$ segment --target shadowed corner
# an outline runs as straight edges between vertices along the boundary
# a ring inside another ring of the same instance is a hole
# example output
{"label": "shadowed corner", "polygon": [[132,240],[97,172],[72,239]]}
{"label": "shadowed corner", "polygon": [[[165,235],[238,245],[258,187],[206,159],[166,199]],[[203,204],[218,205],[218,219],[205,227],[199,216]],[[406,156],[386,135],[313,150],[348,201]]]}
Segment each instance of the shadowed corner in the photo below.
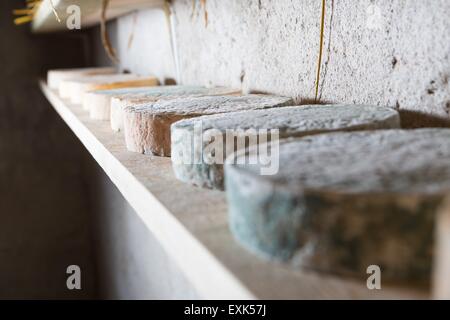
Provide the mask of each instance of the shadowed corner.
{"label": "shadowed corner", "polygon": [[429,127],[442,128],[442,127],[446,128],[450,128],[450,119],[448,118],[440,117],[436,116],[423,112],[407,110],[398,110],[400,115],[401,123],[401,127],[407,129],[422,128]]}
{"label": "shadowed corner", "polygon": [[[324,100],[317,100],[317,101],[313,98],[307,98],[299,96],[295,96],[297,97],[292,97],[293,102],[294,100],[294,105],[325,105],[334,104],[337,102],[333,102],[328,100],[322,101]],[[251,90],[250,89],[249,94],[261,94],[265,95],[269,94],[269,95],[274,93],[270,92],[261,90]]]}
{"label": "shadowed corner", "polygon": [[165,78],[164,81],[164,85],[177,85],[177,81],[173,78]]}
{"label": "shadowed corner", "polygon": [[310,99],[311,98],[295,98],[294,100],[297,105],[326,105],[335,104],[331,101],[315,100],[314,98]]}

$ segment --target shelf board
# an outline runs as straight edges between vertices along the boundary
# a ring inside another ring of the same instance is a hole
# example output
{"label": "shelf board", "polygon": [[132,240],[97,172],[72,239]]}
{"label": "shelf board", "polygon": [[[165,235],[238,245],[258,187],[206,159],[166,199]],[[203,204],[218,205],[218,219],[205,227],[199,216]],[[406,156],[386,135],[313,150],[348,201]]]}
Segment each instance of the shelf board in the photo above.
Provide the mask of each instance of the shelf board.
{"label": "shelf board", "polygon": [[[90,27],[99,23],[101,14],[102,0],[53,0],[53,4],[62,22],[58,22],[53,12],[50,0],[44,0],[37,12],[32,24],[32,31],[38,33],[60,31],[68,30],[66,27],[66,21],[68,16],[67,7],[71,5],[76,5],[80,7],[81,11],[81,27],[84,28]],[[154,7],[162,7],[164,0],[110,0],[106,15],[107,20],[141,9],[146,9]]]}
{"label": "shelf board", "polygon": [[92,120],[80,105],[74,105],[60,98],[56,92],[48,88],[42,80],[40,85],[43,92],[53,107],[91,154],[162,246],[178,265],[187,278],[201,296],[207,299],[363,299],[406,299],[427,298],[429,293],[415,289],[395,288],[384,286],[382,290],[368,290],[365,281],[350,280],[293,268],[287,265],[263,260],[243,249],[233,238],[228,228],[226,199],[223,192],[196,188],[180,182],[176,179],[172,171],[170,158],[148,156],[127,151],[124,143],[123,134],[111,132],[109,122]]}

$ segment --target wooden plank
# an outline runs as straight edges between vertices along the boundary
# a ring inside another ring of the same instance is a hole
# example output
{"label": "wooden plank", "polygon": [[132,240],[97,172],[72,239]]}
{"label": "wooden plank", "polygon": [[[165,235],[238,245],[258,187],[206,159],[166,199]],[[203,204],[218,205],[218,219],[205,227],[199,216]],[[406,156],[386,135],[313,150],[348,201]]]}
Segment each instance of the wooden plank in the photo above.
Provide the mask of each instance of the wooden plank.
{"label": "wooden plank", "polygon": [[163,247],[179,266],[190,282],[202,297],[210,299],[245,299],[250,298],[273,299],[328,299],[332,298],[347,299],[412,299],[429,297],[427,292],[402,288],[383,286],[382,290],[368,290],[365,282],[343,279],[323,274],[292,269],[287,265],[262,260],[249,253],[234,241],[229,230],[225,195],[218,191],[195,188],[178,181],[173,174],[169,158],[146,156],[126,151],[122,134],[112,132],[109,123],[90,119],[89,114],[79,105],[73,105],[62,99],[41,81],[41,88],[53,107],[85,146]]}

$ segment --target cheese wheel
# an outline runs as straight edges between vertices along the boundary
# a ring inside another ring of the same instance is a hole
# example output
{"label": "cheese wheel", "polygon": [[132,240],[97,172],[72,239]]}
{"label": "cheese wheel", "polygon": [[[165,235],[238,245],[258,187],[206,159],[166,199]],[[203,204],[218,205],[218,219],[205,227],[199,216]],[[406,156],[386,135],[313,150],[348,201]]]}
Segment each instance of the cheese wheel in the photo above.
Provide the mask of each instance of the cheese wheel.
{"label": "cheese wheel", "polygon": [[111,103],[111,114],[110,121],[112,130],[117,132],[123,130],[123,109],[128,106],[133,106],[145,103],[149,103],[164,99],[168,100],[169,99],[194,97],[203,96],[228,95],[234,95],[239,94],[241,90],[223,87],[216,87],[210,88],[195,86],[165,86],[153,88],[144,92],[132,92],[113,97]]}
{"label": "cheese wheel", "polygon": [[105,90],[119,88],[132,87],[153,86],[158,84],[158,80],[154,77],[148,77],[130,74],[113,74],[111,75],[105,75],[87,76],[71,79],[64,80],[60,85],[60,93],[61,97],[69,99],[73,104],[82,104],[84,94],[90,91],[97,90]]}
{"label": "cheese wheel", "polygon": [[114,89],[106,90],[97,90],[88,92],[83,95],[83,107],[85,110],[89,110],[90,116],[93,119],[100,120],[109,121],[111,117],[111,102],[114,97],[119,97],[124,95],[144,93],[155,89],[162,90],[158,88],[165,88],[156,86],[152,87],[144,86],[146,87],[130,87]]}
{"label": "cheese wheel", "polygon": [[64,69],[60,69],[52,70],[48,71],[47,76],[47,85],[51,88],[49,89],[58,90],[61,83],[65,80],[82,76],[96,75],[107,74],[113,74],[117,72],[115,68],[111,67],[96,67],[92,68],[84,68]]}
{"label": "cheese wheel", "polygon": [[[206,116],[179,121],[172,125],[172,157],[173,167],[176,177],[182,181],[201,187],[224,190],[223,163],[227,153],[233,152],[235,148],[229,142],[237,135],[242,140],[247,138],[247,145],[252,135],[258,144],[258,138],[262,138],[266,135],[271,136],[277,129],[279,138],[306,136],[331,131],[343,131],[400,128],[400,119],[398,113],[393,109],[375,106],[353,105],[305,105],[261,110],[256,110]],[[213,159],[211,153],[217,150],[210,147],[214,143],[218,147],[223,146],[220,156]],[[245,141],[242,141],[241,146],[246,147]],[[199,155],[198,159],[194,159],[194,155]]]}
{"label": "cheese wheel", "polygon": [[[433,247],[435,212],[446,193],[450,192],[450,129],[418,129],[414,130],[383,130],[325,134],[288,140],[274,147],[279,155],[278,172],[272,175],[261,175],[264,165],[255,164],[256,148],[238,152],[232,156],[225,168],[230,227],[235,237],[246,247],[269,258],[284,261],[288,260],[300,266],[328,272],[367,278],[367,268],[374,265],[380,267],[383,279],[428,282],[430,278]],[[240,165],[237,161],[247,157],[250,164]],[[278,162],[274,156],[273,163]]]}
{"label": "cheese wheel", "polygon": [[183,119],[201,116],[200,115],[226,113],[234,111],[261,109],[283,106],[293,103],[290,98],[266,95],[246,95],[244,96],[208,96],[173,99],[169,100],[161,100],[154,103],[150,103],[134,106],[129,106],[124,109],[124,131],[125,139],[128,150],[141,153],[147,153],[162,156],[170,156],[171,139],[170,138],[170,127],[172,123]]}

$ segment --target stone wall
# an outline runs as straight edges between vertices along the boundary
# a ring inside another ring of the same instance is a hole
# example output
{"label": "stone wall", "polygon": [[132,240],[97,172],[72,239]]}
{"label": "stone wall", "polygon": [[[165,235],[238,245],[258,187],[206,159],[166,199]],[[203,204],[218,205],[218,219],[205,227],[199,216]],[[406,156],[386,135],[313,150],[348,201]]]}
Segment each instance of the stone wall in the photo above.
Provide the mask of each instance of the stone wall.
{"label": "stone wall", "polygon": [[[401,109],[408,124],[427,125],[434,119],[446,124],[450,110],[450,2],[446,0],[364,0],[360,1],[342,0],[327,0],[323,60],[320,85],[320,102],[341,103],[357,103],[386,105]],[[198,0],[193,10],[193,0],[173,0],[175,18],[175,39],[179,62],[179,83],[187,84],[242,86],[245,90],[275,93],[295,97],[299,103],[314,101],[316,72],[319,45],[321,1],[311,0],[206,0],[207,23],[205,23],[205,11]],[[161,10],[148,10],[120,18],[112,28],[112,34],[124,67],[134,72],[155,74],[163,78],[176,78],[177,74],[171,49],[167,24]]]}

